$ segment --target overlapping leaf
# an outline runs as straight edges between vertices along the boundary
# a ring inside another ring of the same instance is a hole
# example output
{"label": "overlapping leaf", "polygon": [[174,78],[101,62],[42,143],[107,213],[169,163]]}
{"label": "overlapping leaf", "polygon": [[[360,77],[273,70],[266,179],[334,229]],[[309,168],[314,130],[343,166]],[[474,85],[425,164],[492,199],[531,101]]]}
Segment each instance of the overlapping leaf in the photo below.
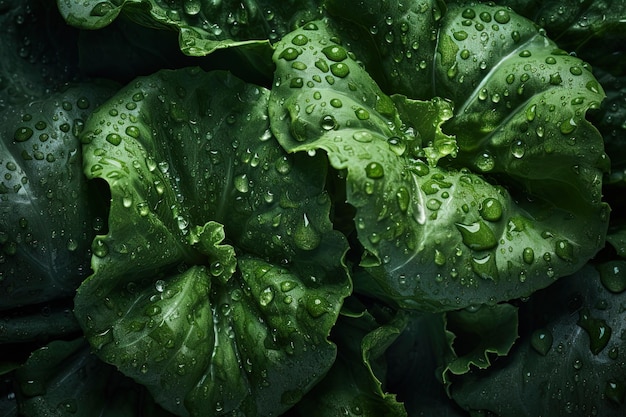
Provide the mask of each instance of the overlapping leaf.
{"label": "overlapping leaf", "polygon": [[68,23],[79,28],[98,29],[108,25],[122,13],[129,18],[147,26],[176,29],[179,33],[180,48],[186,55],[199,56],[207,55],[218,49],[241,46],[267,45],[271,41],[275,41],[291,30],[298,21],[319,17],[318,1],[310,0],[305,2],[295,1],[273,2],[265,0],[238,1],[186,0],[165,1],[161,0],[57,0],[58,8]]}
{"label": "overlapping leaf", "polygon": [[323,190],[325,161],[288,156],[279,146],[269,129],[267,110],[268,91],[243,82],[226,73],[192,70],[165,71],[135,81],[99,109],[89,120],[82,138],[85,143],[85,171],[89,177],[106,181],[112,192],[107,234],[97,236],[93,244],[92,275],[81,285],[76,298],[76,314],[98,355],[150,389],[159,404],[178,415],[204,415],[209,408],[217,415],[239,412],[248,415],[269,415],[286,410],[324,374],[335,358],[335,347],[326,339],[350,286],[342,262],[346,241],[329,222],[330,200]]}
{"label": "overlapping leaf", "polygon": [[94,108],[112,93],[110,86],[85,83],[68,88],[64,91],[48,95],[29,105],[16,105],[0,114],[0,285],[0,309],[40,303],[62,297],[72,297],[79,284],[89,273],[89,247],[97,229],[102,227],[97,195],[91,194],[82,170],[81,145],[78,137],[88,116]]}
{"label": "overlapping leaf", "polygon": [[427,103],[407,105],[411,99],[386,97],[348,49],[352,31],[326,28],[323,21],[311,23],[286,37],[277,46],[274,58],[277,68],[271,104],[272,129],[288,151],[324,149],[335,169],[347,171],[347,202],[356,208],[355,225],[365,252],[362,271],[357,271],[357,289],[391,299],[406,307],[434,310],[459,308],[473,304],[490,303],[525,296],[552,283],[555,279],[576,270],[602,246],[608,220],[608,206],[601,202],[601,178],[608,165],[599,133],[584,117],[586,109],[598,107],[604,93],[583,62],[562,52],[531,23],[508,10],[491,5],[476,5],[470,8],[451,7],[438,23],[436,64],[431,76],[413,72],[404,82],[417,86],[434,80],[436,91],[453,102],[455,108],[432,104],[447,102],[433,97],[430,106],[439,110],[426,112]]}

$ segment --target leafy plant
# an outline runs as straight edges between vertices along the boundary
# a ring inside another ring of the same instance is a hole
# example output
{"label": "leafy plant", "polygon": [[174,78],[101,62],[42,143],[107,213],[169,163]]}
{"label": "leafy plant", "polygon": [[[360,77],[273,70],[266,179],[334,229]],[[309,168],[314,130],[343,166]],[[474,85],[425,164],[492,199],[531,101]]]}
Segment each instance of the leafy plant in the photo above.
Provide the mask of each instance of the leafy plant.
{"label": "leafy plant", "polygon": [[119,415],[124,416],[450,416],[623,415],[626,405],[626,376],[622,330],[626,264],[622,191],[624,184],[623,25],[626,9],[621,2],[503,1],[341,1],[73,0],[0,1],[0,150],[0,334],[1,416]]}

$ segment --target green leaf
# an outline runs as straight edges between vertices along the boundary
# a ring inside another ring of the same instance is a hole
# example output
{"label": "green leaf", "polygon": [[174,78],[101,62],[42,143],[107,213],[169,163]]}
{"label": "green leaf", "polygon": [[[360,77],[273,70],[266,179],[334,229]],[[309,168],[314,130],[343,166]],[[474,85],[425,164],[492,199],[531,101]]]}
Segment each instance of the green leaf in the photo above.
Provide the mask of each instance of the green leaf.
{"label": "green leaf", "polygon": [[446,315],[446,331],[448,338],[451,355],[447,358],[446,363],[442,368],[441,373],[444,383],[449,384],[451,375],[463,375],[475,367],[479,369],[485,369],[492,365],[492,356],[506,356],[509,352],[518,337],[518,319],[517,308],[509,304],[499,304],[492,306],[483,306],[477,309],[468,309],[449,312]]}
{"label": "green leaf", "polygon": [[56,0],[60,11],[68,24],[85,29],[97,29],[107,26],[121,14],[144,25],[159,28],[171,28],[178,31],[180,49],[186,54],[192,56],[202,56],[207,55],[219,49],[246,46],[266,47],[293,28],[297,23],[319,17],[318,1],[310,0],[305,2],[287,1],[278,3],[265,0],[252,2],[195,0],[179,0],[166,2],[158,0],[113,0],[109,1],[97,0],[78,1],[74,0]]}
{"label": "green leaf", "polygon": [[[583,118],[586,110],[598,106],[603,97],[602,89],[582,62],[561,52],[530,22],[508,11],[505,15],[496,6],[478,5],[470,9],[450,8],[437,27],[439,39],[434,78],[436,90],[456,103],[454,110],[448,101],[435,97],[421,102],[398,96],[393,100],[384,94],[349,49],[351,32],[323,21],[311,22],[278,42],[274,56],[277,68],[270,106],[273,132],[288,152],[324,151],[334,169],[345,172],[347,203],[355,208],[354,224],[364,254],[354,282],[356,290],[410,308],[435,311],[452,310],[482,303],[490,304],[525,296],[580,268],[604,244],[609,208],[601,199],[601,177],[609,165],[597,130]],[[458,52],[467,49],[474,52],[476,59],[457,58],[458,74],[447,74]],[[458,41],[453,33],[465,27],[466,21],[475,22],[465,29],[474,34]],[[497,19],[502,22],[479,30],[478,19]],[[482,34],[494,41],[485,49],[478,40]],[[418,85],[420,74],[408,78]],[[481,70],[482,60],[491,71]]]}
{"label": "green leaf", "polygon": [[25,364],[15,372],[15,382],[17,389],[16,400],[21,416],[28,417],[60,416],[73,415],[81,416],[94,415],[114,417],[129,417],[136,416],[138,412],[154,416],[164,417],[173,416],[156,405],[143,389],[119,373],[112,367],[103,363],[90,352],[90,347],[83,338],[70,341],[55,341],[33,352]]}
{"label": "green leaf", "polygon": [[383,382],[386,378],[386,362],[385,353],[407,323],[402,312],[388,322],[378,319],[368,311],[364,311],[359,317],[353,317],[342,315],[333,330],[333,338],[338,346],[338,357],[328,374],[314,389],[297,404],[296,410],[300,416],[332,415],[374,417],[380,416],[391,417],[406,417],[407,413],[402,404],[396,400],[395,395],[385,391]]}
{"label": "green leaf", "polygon": [[91,115],[83,135],[86,175],[106,181],[112,193],[107,233],[93,239],[92,275],[81,285],[75,300],[77,316],[88,339],[100,357],[147,387],[160,405],[176,414],[198,416],[215,409],[215,416],[241,412],[248,416],[277,414],[287,409],[325,374],[334,360],[336,347],[326,339],[351,286],[342,260],[347,248],[345,238],[329,223],[330,200],[324,191],[325,159],[286,155],[270,132],[267,114],[268,90],[244,82],[225,72],[206,72],[194,68],[174,71],[167,70],[135,80]]}
{"label": "green leaf", "polygon": [[446,331],[446,313],[431,313],[411,312],[408,316],[407,325],[386,352],[388,367],[387,380],[390,391],[396,393],[398,400],[403,402],[409,416],[456,417],[466,417],[467,413],[454,402],[450,400],[442,383],[442,369],[455,354],[450,343],[451,334]]}
{"label": "green leaf", "polygon": [[558,416],[595,414],[609,417],[623,415],[626,408],[626,369],[623,363],[625,344],[620,335],[624,330],[624,293],[614,295],[604,287],[597,272],[590,266],[575,274],[564,278],[549,288],[533,295],[521,317],[526,317],[528,327],[508,358],[501,358],[497,366],[486,370],[473,372],[454,380],[451,388],[452,396],[463,408],[476,411],[485,410],[500,417],[550,415]]}
{"label": "green leaf", "polygon": [[0,37],[2,41],[0,48],[0,111],[35,100],[59,89],[65,83],[74,79],[78,71],[77,41],[78,31],[64,24],[55,7],[51,2],[36,0],[5,0],[0,7]]}
{"label": "green leaf", "polygon": [[71,297],[80,283],[89,273],[89,248],[97,227],[100,210],[96,190],[89,187],[82,172],[81,145],[78,137],[89,114],[112,93],[111,86],[85,83],[69,87],[63,91],[52,93],[28,105],[16,105],[0,114],[0,310],[48,301],[61,297]]}
{"label": "green leaf", "polygon": [[433,59],[436,53],[437,39],[434,32],[446,8],[445,4],[438,0],[431,0],[416,2],[397,2],[386,0],[360,2],[359,8],[348,2],[336,0],[325,0],[325,6],[329,13],[343,24],[354,25],[357,35],[353,42],[349,38],[345,39],[349,46],[364,63],[369,73],[387,94],[395,93],[405,95],[411,98],[428,99],[439,94],[435,92],[436,85],[431,80],[437,62]]}

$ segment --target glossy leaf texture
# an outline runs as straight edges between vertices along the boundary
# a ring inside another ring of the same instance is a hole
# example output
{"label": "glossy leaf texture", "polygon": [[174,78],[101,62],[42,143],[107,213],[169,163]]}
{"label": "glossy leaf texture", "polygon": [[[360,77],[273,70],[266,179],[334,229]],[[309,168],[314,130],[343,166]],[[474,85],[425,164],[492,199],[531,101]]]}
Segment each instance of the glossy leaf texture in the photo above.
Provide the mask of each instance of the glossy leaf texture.
{"label": "glossy leaf texture", "polygon": [[98,228],[102,226],[96,195],[92,192],[82,171],[81,144],[78,137],[90,112],[112,94],[112,86],[85,83],[71,86],[62,91],[51,93],[30,104],[17,105],[0,112],[0,310],[49,301],[62,297],[72,297],[77,287],[89,273],[89,248]]}
{"label": "glossy leaf texture", "polygon": [[56,340],[34,351],[16,373],[15,380],[16,391],[14,397],[13,412],[19,410],[19,416],[34,417],[75,415],[80,416],[95,415],[113,417],[133,417],[141,413],[156,417],[171,417],[174,416],[156,405],[149,395],[146,395],[145,388],[139,386],[109,365],[105,364],[91,353],[91,348],[83,338],[68,341]]}
{"label": "glossy leaf texture", "polygon": [[0,36],[2,43],[0,50],[0,111],[36,100],[58,90],[65,83],[75,78],[78,72],[78,56],[76,42],[78,38],[78,31],[65,25],[54,4],[38,0],[5,0],[0,5]]}
{"label": "glossy leaf texture", "polygon": [[265,0],[236,1],[188,0],[165,1],[161,0],[86,0],[56,0],[60,11],[68,24],[85,29],[97,29],[107,26],[121,14],[146,26],[161,28],[171,28],[179,31],[179,46],[186,55],[201,56],[207,55],[219,49],[251,45],[266,45],[278,39],[291,30],[300,21],[313,19],[319,16],[319,3],[313,0],[273,2]]}
{"label": "glossy leaf texture", "polygon": [[332,337],[338,346],[338,357],[328,374],[295,408],[298,415],[303,417],[323,415],[339,415],[349,417],[406,417],[407,413],[402,403],[397,400],[395,395],[386,391],[387,359],[385,355],[389,347],[396,339],[406,325],[405,315],[402,311],[395,316],[373,305],[372,312],[362,309],[356,314],[341,314],[333,329]]}
{"label": "glossy leaf texture", "polygon": [[[409,71],[403,82],[407,88],[433,82],[437,96],[423,102],[400,96],[388,98],[360,64],[361,58],[350,50],[356,28],[326,27],[326,22],[314,22],[285,37],[277,46],[274,57],[277,67],[270,110],[273,132],[290,152],[324,150],[335,169],[347,171],[347,202],[356,208],[355,226],[364,250],[363,269],[356,271],[356,289],[388,299],[404,307],[438,311],[517,298],[549,285],[558,277],[577,271],[603,244],[610,210],[601,200],[602,175],[609,168],[600,134],[585,118],[586,110],[598,107],[605,94],[585,63],[560,51],[534,24],[507,9],[478,4],[472,7],[451,7],[438,20],[434,70],[428,74]],[[364,64],[392,58],[375,55],[384,45],[373,46]]]}
{"label": "glossy leaf texture", "polygon": [[446,331],[446,313],[424,313],[412,311],[407,314],[407,323],[400,334],[386,352],[387,364],[387,383],[391,392],[397,393],[397,399],[403,403],[409,416],[456,417],[467,417],[468,413],[450,399],[442,382],[442,371],[454,353],[451,347],[451,333]]}
{"label": "glossy leaf texture", "polygon": [[[590,266],[571,276],[565,277],[553,286],[534,295],[529,302],[526,330],[508,358],[500,360],[498,365],[484,371],[476,371],[461,377],[452,384],[452,397],[464,408],[478,414],[481,410],[500,417],[511,416],[533,416],[544,414],[557,416],[578,415],[619,416],[624,414],[626,397],[626,368],[624,360],[624,340],[622,336],[624,329],[624,292],[617,293],[610,291],[603,284],[599,273]],[[506,386],[516,387],[510,390],[502,390]]]}
{"label": "glossy leaf texture", "polygon": [[477,309],[473,308],[449,312],[445,316],[446,338],[448,342],[448,348],[444,350],[444,364],[439,372],[443,381],[447,386],[452,375],[463,375],[475,368],[484,369],[491,367],[494,358],[507,356],[518,337],[518,309],[510,304],[503,303],[492,306],[483,306]]}
{"label": "glossy leaf texture", "polygon": [[83,133],[87,177],[105,181],[112,192],[107,234],[98,235],[93,242],[92,275],[82,284],[75,299],[77,316],[96,354],[148,388],[160,405],[177,415],[276,415],[286,410],[317,382],[334,362],[336,347],[326,340],[344,299],[352,289],[342,260],[348,244],[340,233],[333,230],[329,219],[330,200],[323,189],[326,161],[321,158],[303,158],[286,154],[271,133],[267,114],[268,91],[240,80],[225,72],[206,72],[195,68],[173,71],[164,70],[131,83],[92,115]]}

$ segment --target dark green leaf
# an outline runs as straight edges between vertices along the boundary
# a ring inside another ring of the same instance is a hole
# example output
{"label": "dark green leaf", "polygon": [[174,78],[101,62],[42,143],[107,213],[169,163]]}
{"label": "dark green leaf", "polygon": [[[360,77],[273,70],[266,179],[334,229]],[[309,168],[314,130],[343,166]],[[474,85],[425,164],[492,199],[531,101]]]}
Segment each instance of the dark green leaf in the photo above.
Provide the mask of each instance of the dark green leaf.
{"label": "dark green leaf", "polygon": [[463,407],[470,410],[486,410],[500,417],[513,416],[517,417],[542,415],[561,416],[576,415],[621,416],[626,409],[626,369],[623,358],[626,346],[622,335],[625,329],[623,317],[626,300],[623,293],[614,295],[604,287],[597,272],[590,266],[575,274],[564,278],[553,286],[532,296],[528,309],[530,326],[511,353],[510,358],[500,360],[498,365],[483,371],[475,371],[458,378],[452,385],[452,397]]}
{"label": "dark green leaf", "polygon": [[226,72],[204,72],[196,68],[163,72],[135,80],[91,116],[84,132],[86,174],[107,181],[111,191],[111,206],[107,234],[98,235],[93,242],[92,275],[81,285],[76,298],[76,314],[98,355],[150,389],[159,404],[178,415],[205,415],[207,408],[218,414],[272,415],[286,410],[321,378],[335,359],[335,346],[326,340],[344,299],[352,289],[342,262],[347,246],[344,237],[333,229],[329,220],[330,200],[323,190],[326,160],[287,156],[271,134],[267,114],[268,90],[242,82]]}
{"label": "dark green leaf", "polygon": [[358,317],[341,316],[333,330],[333,338],[338,346],[338,358],[327,375],[296,407],[298,415],[306,417],[319,415],[355,417],[406,417],[407,413],[402,404],[397,401],[394,394],[386,392],[382,382],[386,379],[386,362],[385,353],[407,323],[402,312],[388,323],[380,323],[370,312],[366,311]]}
{"label": "dark green leaf", "polygon": [[26,105],[14,106],[0,114],[0,309],[48,301],[60,297],[72,296],[80,283],[89,273],[90,244],[98,226],[98,200],[91,193],[82,171],[81,145],[78,137],[87,118],[94,108],[111,94],[110,86],[86,83],[73,86]]}
{"label": "dark green leaf", "polygon": [[119,373],[112,367],[103,363],[91,353],[89,346],[83,338],[70,341],[55,341],[33,352],[27,362],[15,372],[16,400],[21,417],[58,417],[72,415],[79,417],[95,416],[108,417],[135,417],[139,415],[148,415],[156,417],[168,417],[173,416],[156,405],[144,389]]}
{"label": "dark green leaf", "polygon": [[77,42],[78,34],[75,29],[67,27],[51,2],[43,0],[5,0],[0,3],[0,78],[0,111],[18,104],[24,104],[55,91],[66,82],[72,80],[77,74]]}
{"label": "dark green leaf", "polygon": [[454,353],[451,348],[451,334],[446,331],[446,313],[414,313],[409,316],[407,325],[391,346],[386,353],[388,364],[387,383],[391,392],[397,393],[398,400],[403,402],[410,417],[466,417],[467,413],[450,400],[442,383],[441,372],[449,358],[453,357]]}
{"label": "dark green leaf", "polygon": [[492,306],[483,306],[477,309],[468,309],[448,312],[446,316],[446,330],[448,337],[451,355],[446,359],[446,363],[442,370],[443,380],[448,384],[451,374],[460,375],[467,373],[474,367],[485,369],[491,365],[492,358],[498,356],[506,356],[518,337],[518,319],[517,308],[509,304],[499,304]]}
{"label": "dark green leaf", "polygon": [[59,10],[69,24],[80,28],[97,29],[107,26],[122,12],[129,18],[147,26],[162,28],[171,28],[179,31],[179,47],[186,55],[201,56],[207,55],[219,49],[251,45],[267,46],[289,31],[300,22],[309,20],[319,17],[318,2],[314,0],[273,2],[265,0],[246,1],[178,0],[173,1],[151,0],[88,0],[84,1],[66,0],[57,0]]}

